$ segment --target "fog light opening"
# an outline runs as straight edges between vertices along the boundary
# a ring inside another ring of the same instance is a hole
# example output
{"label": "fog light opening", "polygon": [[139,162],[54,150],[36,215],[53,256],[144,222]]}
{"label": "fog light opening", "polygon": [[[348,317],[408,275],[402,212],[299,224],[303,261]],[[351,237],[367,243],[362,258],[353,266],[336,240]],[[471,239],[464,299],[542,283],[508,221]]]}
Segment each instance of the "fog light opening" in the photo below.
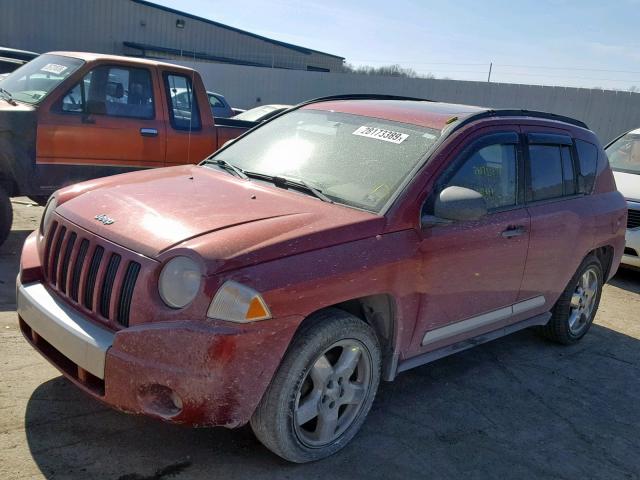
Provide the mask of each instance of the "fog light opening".
{"label": "fog light opening", "polygon": [[169,387],[157,384],[143,386],[139,388],[137,398],[139,404],[144,412],[148,414],[158,416],[167,419],[173,418],[182,412],[183,404],[179,395]]}

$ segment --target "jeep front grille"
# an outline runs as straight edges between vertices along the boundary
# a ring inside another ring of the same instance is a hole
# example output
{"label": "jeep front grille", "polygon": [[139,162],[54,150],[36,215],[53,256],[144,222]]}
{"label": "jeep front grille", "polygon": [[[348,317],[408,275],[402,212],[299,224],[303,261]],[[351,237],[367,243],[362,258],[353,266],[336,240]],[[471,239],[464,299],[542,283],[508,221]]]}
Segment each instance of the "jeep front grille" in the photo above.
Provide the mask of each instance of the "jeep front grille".
{"label": "jeep front grille", "polygon": [[95,238],[73,225],[64,225],[59,221],[54,221],[49,230],[45,243],[43,267],[48,284],[57,290],[59,294],[98,317],[123,327],[128,327],[132,300],[136,284],[142,265],[134,260],[123,259],[122,255],[98,243]]}

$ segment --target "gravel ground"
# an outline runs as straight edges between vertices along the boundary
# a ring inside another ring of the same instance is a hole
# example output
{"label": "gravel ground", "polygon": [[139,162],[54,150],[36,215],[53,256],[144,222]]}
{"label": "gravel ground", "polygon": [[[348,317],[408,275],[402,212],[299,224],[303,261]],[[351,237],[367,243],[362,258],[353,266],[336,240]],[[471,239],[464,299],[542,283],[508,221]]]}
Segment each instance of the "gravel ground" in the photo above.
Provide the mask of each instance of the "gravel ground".
{"label": "gravel ground", "polygon": [[528,330],[402,374],[394,383],[383,384],[363,430],[341,454],[311,465],[289,465],[260,446],[248,427],[233,431],[222,429],[191,429],[115,412],[83,395],[25,343],[17,327],[14,292],[20,247],[29,232],[37,227],[42,208],[15,203],[16,216],[10,240],[0,249],[0,479],[107,479],[130,480],[190,479],[361,478],[499,478],[640,479],[640,273],[622,270],[605,288],[595,326],[580,344],[565,348],[544,341]]}

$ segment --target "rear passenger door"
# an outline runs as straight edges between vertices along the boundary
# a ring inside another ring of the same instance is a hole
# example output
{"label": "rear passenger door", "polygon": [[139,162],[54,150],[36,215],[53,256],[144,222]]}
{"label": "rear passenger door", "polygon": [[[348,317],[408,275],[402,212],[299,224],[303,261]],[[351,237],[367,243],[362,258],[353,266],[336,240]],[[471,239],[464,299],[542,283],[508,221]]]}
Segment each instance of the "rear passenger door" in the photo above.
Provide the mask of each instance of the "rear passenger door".
{"label": "rear passenger door", "polygon": [[[520,297],[544,296],[545,304],[538,310],[543,311],[550,309],[573,275],[592,243],[591,222],[592,214],[589,210],[589,202],[585,202],[585,195],[592,189],[597,157],[597,150],[591,167],[587,150],[583,154],[583,166],[580,161],[575,141],[568,131],[538,127],[523,127],[523,139],[525,143],[526,203],[531,219],[531,229],[528,254]],[[581,151],[589,147],[580,144]]]}

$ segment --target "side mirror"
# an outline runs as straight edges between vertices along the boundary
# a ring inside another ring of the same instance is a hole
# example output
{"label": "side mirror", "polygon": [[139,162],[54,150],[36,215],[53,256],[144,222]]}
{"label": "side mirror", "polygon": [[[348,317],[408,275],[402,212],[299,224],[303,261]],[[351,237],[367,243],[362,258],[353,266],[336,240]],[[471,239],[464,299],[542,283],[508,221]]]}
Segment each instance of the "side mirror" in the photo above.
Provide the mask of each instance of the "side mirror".
{"label": "side mirror", "polygon": [[485,199],[480,193],[474,190],[462,187],[452,186],[444,189],[438,196],[435,201],[434,210],[434,216],[427,217],[423,217],[422,222],[423,227],[436,225],[446,223],[449,221],[471,221],[480,219],[487,214],[487,208]]}

